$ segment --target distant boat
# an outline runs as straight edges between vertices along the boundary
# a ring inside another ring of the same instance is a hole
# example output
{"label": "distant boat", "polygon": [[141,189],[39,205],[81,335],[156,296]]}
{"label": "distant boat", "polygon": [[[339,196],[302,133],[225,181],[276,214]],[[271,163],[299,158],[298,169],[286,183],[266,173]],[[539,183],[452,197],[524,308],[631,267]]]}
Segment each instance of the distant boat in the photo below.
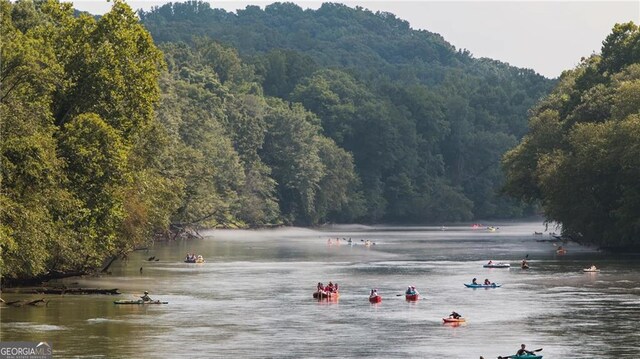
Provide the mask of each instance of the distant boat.
{"label": "distant boat", "polygon": [[508,263],[488,263],[482,266],[485,268],[510,268],[510,264]]}
{"label": "distant boat", "polygon": [[168,304],[168,302],[164,301],[165,302],[158,300],[147,301],[139,300],[117,300],[119,301],[114,301],[114,304],[118,304],[123,305],[121,304],[137,305],[141,305],[160,304]]}
{"label": "distant boat", "polygon": [[338,292],[332,292],[320,291],[318,292],[314,292],[313,294],[313,298],[316,299],[320,300],[321,299],[336,300],[340,297]]}
{"label": "distant boat", "polygon": [[468,288],[498,288],[502,286],[501,284],[493,283],[488,285],[480,284],[465,284],[467,283],[463,284]]}
{"label": "distant boat", "polygon": [[417,301],[419,298],[419,294],[417,293],[415,294],[405,294],[405,297],[407,301]]}

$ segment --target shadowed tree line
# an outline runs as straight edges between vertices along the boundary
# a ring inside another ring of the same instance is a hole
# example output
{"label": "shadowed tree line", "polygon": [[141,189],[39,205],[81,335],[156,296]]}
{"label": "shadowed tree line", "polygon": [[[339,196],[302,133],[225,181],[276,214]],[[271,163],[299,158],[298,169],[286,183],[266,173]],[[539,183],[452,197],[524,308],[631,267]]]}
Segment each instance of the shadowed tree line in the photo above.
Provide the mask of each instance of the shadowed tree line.
{"label": "shadowed tree line", "polygon": [[594,244],[614,250],[640,249],[640,30],[636,24],[617,24],[604,41],[600,54],[584,58],[576,68],[564,72],[554,90],[534,107],[529,122],[529,132],[516,147],[505,154],[503,164],[507,174],[506,191],[515,197],[528,201],[540,201],[548,220],[561,224],[563,234],[583,243]]}

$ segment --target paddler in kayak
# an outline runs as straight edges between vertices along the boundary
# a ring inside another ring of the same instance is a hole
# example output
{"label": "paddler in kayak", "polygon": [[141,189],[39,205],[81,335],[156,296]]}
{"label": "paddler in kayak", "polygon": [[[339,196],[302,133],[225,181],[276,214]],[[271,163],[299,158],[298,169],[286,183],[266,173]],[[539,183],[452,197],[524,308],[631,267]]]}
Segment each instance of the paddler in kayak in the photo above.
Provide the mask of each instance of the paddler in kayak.
{"label": "paddler in kayak", "polygon": [[143,300],[141,301],[148,302],[153,300],[148,296],[149,291],[148,293],[148,291],[144,291],[144,295],[140,297]]}
{"label": "paddler in kayak", "polygon": [[449,318],[457,319],[461,318],[461,315],[454,311],[452,311],[452,312],[449,316]]}
{"label": "paddler in kayak", "polygon": [[477,284],[477,279],[475,278],[473,278],[472,283],[473,285],[477,285],[478,283]]}
{"label": "paddler in kayak", "polygon": [[485,279],[484,281],[484,285],[490,285],[492,284],[490,280],[489,279]]}
{"label": "paddler in kayak", "polygon": [[521,348],[517,351],[516,355],[522,355],[527,354],[534,355],[534,352],[526,350],[525,347],[526,347],[525,344],[521,344]]}

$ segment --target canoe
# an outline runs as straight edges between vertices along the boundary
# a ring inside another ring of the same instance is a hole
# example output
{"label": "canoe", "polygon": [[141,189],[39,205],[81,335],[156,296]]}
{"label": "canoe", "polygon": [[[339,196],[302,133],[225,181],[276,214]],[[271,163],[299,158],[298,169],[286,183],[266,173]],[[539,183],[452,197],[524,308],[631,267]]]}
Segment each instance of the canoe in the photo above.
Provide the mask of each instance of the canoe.
{"label": "canoe", "polygon": [[163,302],[159,300],[148,301],[138,300],[117,300],[119,301],[114,301],[114,304],[134,304],[138,305],[157,304],[168,304],[168,302]]}
{"label": "canoe", "polygon": [[530,354],[526,354],[524,355],[513,355],[509,356],[509,358],[520,359],[542,359],[543,357],[542,355]]}
{"label": "canoe", "polygon": [[405,294],[405,297],[407,301],[417,301],[419,298],[419,294]]}
{"label": "canoe", "polygon": [[337,292],[314,292],[313,294],[313,298],[316,299],[325,299],[334,300],[339,298],[339,293]]}
{"label": "canoe", "polygon": [[510,268],[510,264],[508,263],[494,263],[492,264],[486,264],[482,266],[485,268]]}
{"label": "canoe", "polygon": [[465,284],[467,283],[463,284],[468,288],[497,288],[502,286],[503,285],[499,284],[494,283],[490,285],[478,284]]}
{"label": "canoe", "polygon": [[369,297],[369,299],[370,303],[380,303],[382,301],[382,297],[380,295],[376,295],[376,296]]}
{"label": "canoe", "polygon": [[467,321],[463,318],[457,318],[459,319],[451,318],[443,318],[443,322],[446,323],[460,323],[465,322]]}

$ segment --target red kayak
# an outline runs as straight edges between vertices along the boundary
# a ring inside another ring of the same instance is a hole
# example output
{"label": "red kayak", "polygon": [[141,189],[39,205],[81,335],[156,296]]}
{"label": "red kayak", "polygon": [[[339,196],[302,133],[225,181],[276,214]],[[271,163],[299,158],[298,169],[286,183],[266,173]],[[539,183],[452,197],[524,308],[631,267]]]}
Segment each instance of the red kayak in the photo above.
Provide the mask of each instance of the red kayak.
{"label": "red kayak", "polygon": [[460,323],[465,322],[467,321],[463,318],[457,318],[459,319],[451,318],[443,318],[444,323]]}
{"label": "red kayak", "polygon": [[417,301],[419,298],[419,294],[406,294],[405,297],[407,301]]}
{"label": "red kayak", "polygon": [[382,301],[382,297],[379,295],[375,295],[377,296],[370,296],[369,299],[370,303],[380,303]]}

